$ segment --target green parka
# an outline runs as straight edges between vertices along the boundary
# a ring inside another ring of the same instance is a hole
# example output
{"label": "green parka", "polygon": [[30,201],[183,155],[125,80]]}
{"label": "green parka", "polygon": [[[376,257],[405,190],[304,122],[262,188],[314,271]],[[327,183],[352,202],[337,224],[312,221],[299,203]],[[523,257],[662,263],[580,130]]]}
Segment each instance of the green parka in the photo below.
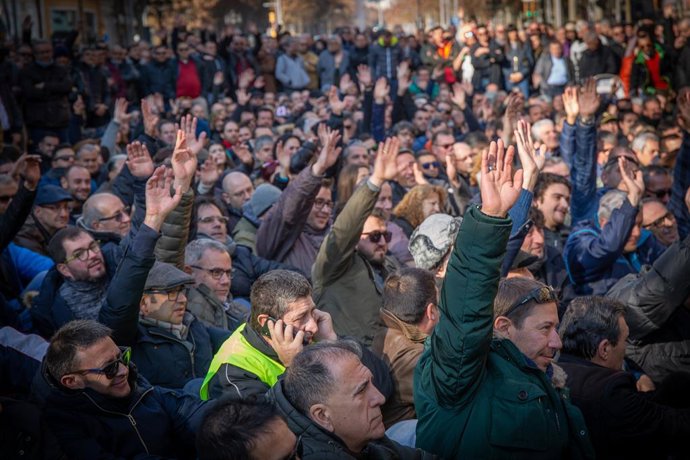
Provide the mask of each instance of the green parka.
{"label": "green parka", "polygon": [[582,414],[569,400],[567,389],[555,387],[550,376],[540,370],[525,357],[510,340],[493,339],[493,302],[497,292],[501,265],[511,227],[510,219],[492,218],[481,213],[478,208],[472,207],[466,213],[449,263],[440,301],[441,320],[426,344],[426,348],[415,370],[415,405],[418,418],[416,445],[445,459],[460,458],[483,459],[568,459],[593,458],[594,454]]}

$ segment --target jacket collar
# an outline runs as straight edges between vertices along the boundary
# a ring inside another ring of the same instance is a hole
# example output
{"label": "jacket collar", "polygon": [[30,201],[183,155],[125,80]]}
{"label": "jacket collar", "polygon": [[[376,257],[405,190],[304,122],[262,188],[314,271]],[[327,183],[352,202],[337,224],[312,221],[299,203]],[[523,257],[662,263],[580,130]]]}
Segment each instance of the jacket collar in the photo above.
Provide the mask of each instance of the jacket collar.
{"label": "jacket collar", "polygon": [[545,372],[538,368],[536,363],[522,353],[512,341],[508,339],[498,338],[494,338],[491,343],[491,350],[495,352],[500,356],[513,364],[520,369],[525,372],[544,374],[546,379],[550,381],[555,388],[564,389],[567,376],[564,370],[559,366],[553,363],[549,366]]}
{"label": "jacket collar", "polygon": [[409,324],[401,320],[391,312],[384,308],[380,308],[380,316],[384,323],[388,328],[398,330],[409,340],[416,343],[423,343],[428,336],[427,334],[422,331],[415,325]]}
{"label": "jacket collar", "polygon": [[253,329],[248,322],[246,326],[241,333],[249,343],[251,345],[260,352],[270,358],[279,363],[281,362],[280,359],[275,351],[263,338],[260,334]]}

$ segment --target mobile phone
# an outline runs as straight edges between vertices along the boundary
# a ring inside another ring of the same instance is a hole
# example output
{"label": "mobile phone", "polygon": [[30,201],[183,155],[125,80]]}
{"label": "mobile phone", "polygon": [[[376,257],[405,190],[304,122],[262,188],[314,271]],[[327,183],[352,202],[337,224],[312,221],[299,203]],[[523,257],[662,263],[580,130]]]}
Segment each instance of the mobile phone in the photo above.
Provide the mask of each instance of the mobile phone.
{"label": "mobile phone", "polygon": [[[268,322],[273,321],[276,325],[277,321],[274,317],[269,317],[264,324],[261,329],[261,334],[269,338],[271,337],[270,332],[268,328]],[[306,334],[305,335],[303,341],[303,345],[307,345],[309,344],[309,340]],[[283,324],[283,332],[287,326],[284,321]]]}

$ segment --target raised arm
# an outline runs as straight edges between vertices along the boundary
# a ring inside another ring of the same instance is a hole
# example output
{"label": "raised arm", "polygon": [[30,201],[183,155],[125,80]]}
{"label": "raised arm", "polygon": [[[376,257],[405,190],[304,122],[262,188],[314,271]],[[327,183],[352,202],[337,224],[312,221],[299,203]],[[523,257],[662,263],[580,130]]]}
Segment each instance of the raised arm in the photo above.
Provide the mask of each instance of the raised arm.
{"label": "raised arm", "polygon": [[690,187],[690,89],[685,89],[680,91],[677,101],[678,113],[679,113],[678,122],[684,131],[682,144],[676,160],[674,171],[672,195],[669,205],[669,209],[674,213],[678,223],[678,227],[681,238],[685,238],[690,232],[690,212],[687,205],[686,195]]}
{"label": "raised arm", "polygon": [[99,313],[99,321],[113,329],[113,338],[119,345],[133,345],[136,341],[140,302],[148,273],[155,261],[153,254],[156,241],[163,223],[171,211],[178,205],[183,193],[179,187],[172,196],[170,191],[173,183],[173,174],[171,170],[166,170],[165,166],[158,167],[147,183],[146,197],[147,209],[143,225],[120,263],[114,276],[108,287],[105,301]]}
{"label": "raised arm", "polygon": [[573,223],[583,220],[595,218],[597,212],[596,187],[597,170],[596,153],[596,129],[594,117],[601,101],[596,93],[596,83],[591,79],[586,82],[578,101],[580,119],[576,122],[575,133],[575,145],[572,163],[571,175],[573,186],[571,202],[571,213]]}
{"label": "raised arm", "polygon": [[489,151],[482,154],[482,178],[481,185],[482,208],[471,207],[466,214],[454,246],[441,293],[439,307],[442,313],[441,318],[430,340],[430,352],[422,355],[415,374],[416,386],[422,392],[416,392],[415,401],[418,408],[424,408],[424,399],[431,398],[443,407],[455,407],[469,400],[481,382],[484,373],[493,331],[493,301],[498,289],[501,262],[503,258],[511,226],[507,213],[519,196],[523,178],[521,170],[514,173],[512,165],[514,153],[511,146],[506,153],[502,141],[491,143]]}
{"label": "raised arm", "polygon": [[323,242],[321,246],[312,270],[312,276],[315,282],[323,286],[329,285],[343,274],[352,262],[352,256],[358,243],[366,220],[374,208],[381,187],[386,180],[392,180],[397,172],[395,161],[399,148],[399,141],[396,136],[380,144],[375,162],[374,170],[370,179],[363,185],[359,187],[348,201],[334,223],[332,229]]}

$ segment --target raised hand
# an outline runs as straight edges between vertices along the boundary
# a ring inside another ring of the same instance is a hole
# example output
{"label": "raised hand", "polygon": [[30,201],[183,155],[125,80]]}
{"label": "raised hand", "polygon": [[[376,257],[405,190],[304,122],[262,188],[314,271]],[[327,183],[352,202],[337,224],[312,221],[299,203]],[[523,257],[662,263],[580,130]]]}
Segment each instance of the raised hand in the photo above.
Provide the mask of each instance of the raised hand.
{"label": "raised hand", "polygon": [[579,98],[580,116],[586,119],[591,119],[596,113],[600,105],[600,97],[596,90],[596,83],[592,77],[586,81]]}
{"label": "raised hand", "polygon": [[172,170],[174,173],[174,185],[177,190],[179,186],[184,194],[188,189],[195,175],[197,167],[197,157],[188,146],[185,132],[180,128],[177,132],[177,137],[175,147],[171,159]]}
{"label": "raised hand", "polygon": [[194,156],[197,156],[205,144],[206,138],[206,132],[202,132],[198,137],[196,136],[197,122],[197,118],[188,114],[180,119],[180,128],[185,134],[187,145],[189,149]]}
{"label": "raised hand", "polygon": [[645,188],[642,171],[638,169],[633,175],[632,171],[626,170],[626,163],[628,160],[622,156],[617,159],[622,180],[626,188],[628,200],[629,200],[633,207],[637,207],[644,193]]}
{"label": "raised hand", "polygon": [[428,180],[425,178],[416,161],[413,165],[413,172],[415,179],[416,184],[419,185],[425,185],[429,184]]}
{"label": "raised hand", "polygon": [[163,223],[172,210],[179,204],[183,193],[180,187],[175,189],[175,193],[171,196],[171,187],[173,183],[173,171],[163,166],[159,166],[154,172],[147,182],[146,187],[146,214],[144,223],[154,230],[159,231]]}
{"label": "raised hand", "polygon": [[146,134],[150,136],[155,138],[157,135],[157,126],[160,118],[158,114],[155,110],[152,104],[147,97],[141,100],[142,115],[144,126],[144,130]]}
{"label": "raised hand", "polygon": [[455,157],[453,153],[446,155],[446,171],[449,181],[450,185],[456,189],[459,189],[461,186],[461,184],[457,177],[457,170],[455,164]]}
{"label": "raised hand", "polygon": [[23,179],[25,188],[31,191],[36,190],[41,175],[40,166],[41,160],[40,155],[30,155],[27,153],[23,153],[17,160],[14,165],[10,175],[16,180]]}
{"label": "raised hand", "polygon": [[344,102],[340,100],[337,88],[333,85],[329,89],[328,98],[329,104],[331,111],[334,115],[338,116],[342,115],[345,106]]}
{"label": "raised hand", "polygon": [[143,179],[147,179],[154,173],[154,164],[152,159],[145,144],[136,141],[126,146],[128,160],[125,161],[130,172],[135,178]]}
{"label": "raised hand", "polygon": [[115,102],[113,117],[113,120],[120,125],[128,123],[130,117],[127,113],[127,109],[128,103],[125,98],[118,98]]}
{"label": "raised hand", "polygon": [[577,87],[567,87],[564,91],[562,98],[564,106],[566,113],[566,120],[570,125],[574,125],[580,112],[579,101],[579,92]]}
{"label": "raised hand", "polygon": [[397,174],[397,169],[396,158],[398,154],[400,143],[398,137],[388,137],[385,142],[379,144],[378,150],[375,161],[372,175],[370,177],[371,182],[376,186],[381,187],[385,181],[393,180]]}
{"label": "raised hand", "polygon": [[249,68],[240,74],[238,80],[238,88],[243,89],[247,89],[252,81],[253,81],[255,77],[255,73],[253,69]]}
{"label": "raised hand", "polygon": [[452,87],[452,102],[456,105],[463,111],[466,107],[466,93],[463,87],[459,82],[455,82]]}
{"label": "raised hand", "polygon": [[506,150],[501,139],[497,142],[491,142],[489,149],[482,152],[480,191],[482,203],[482,213],[492,217],[504,218],[519,197],[522,184],[523,174],[522,170],[513,171],[514,148],[511,146]]}
{"label": "raised hand", "polygon": [[546,157],[546,147],[543,143],[539,149],[536,148],[531,135],[531,126],[523,120],[518,120],[517,127],[514,131],[514,134],[517,145],[517,149],[523,171],[523,178],[522,187],[527,190],[533,191],[535,185],[539,174],[544,168]]}
{"label": "raised hand", "polygon": [[245,143],[241,143],[243,144],[236,145],[233,150],[235,154],[243,164],[248,165],[253,165],[254,159],[252,155],[248,145]]}
{"label": "raised hand", "polygon": [[328,169],[335,164],[343,148],[337,146],[341,136],[337,130],[332,130],[323,124],[318,128],[321,147],[322,145],[318,158],[312,167],[312,171],[315,176],[323,176]]}
{"label": "raised hand", "polygon": [[397,79],[409,79],[410,75],[410,66],[408,61],[406,60],[402,60],[398,65],[396,69],[396,75]]}
{"label": "raised hand", "polygon": [[246,90],[247,89],[238,89],[236,92],[236,100],[238,105],[240,106],[244,106],[248,104],[250,100],[251,96],[249,94]]}
{"label": "raised hand", "polygon": [[388,95],[390,91],[390,88],[387,81],[386,77],[380,77],[376,82],[373,94],[374,100],[376,104],[384,104]]}
{"label": "raised hand", "polygon": [[362,87],[363,90],[372,87],[372,77],[370,69],[367,65],[362,64],[357,67],[357,79]]}

